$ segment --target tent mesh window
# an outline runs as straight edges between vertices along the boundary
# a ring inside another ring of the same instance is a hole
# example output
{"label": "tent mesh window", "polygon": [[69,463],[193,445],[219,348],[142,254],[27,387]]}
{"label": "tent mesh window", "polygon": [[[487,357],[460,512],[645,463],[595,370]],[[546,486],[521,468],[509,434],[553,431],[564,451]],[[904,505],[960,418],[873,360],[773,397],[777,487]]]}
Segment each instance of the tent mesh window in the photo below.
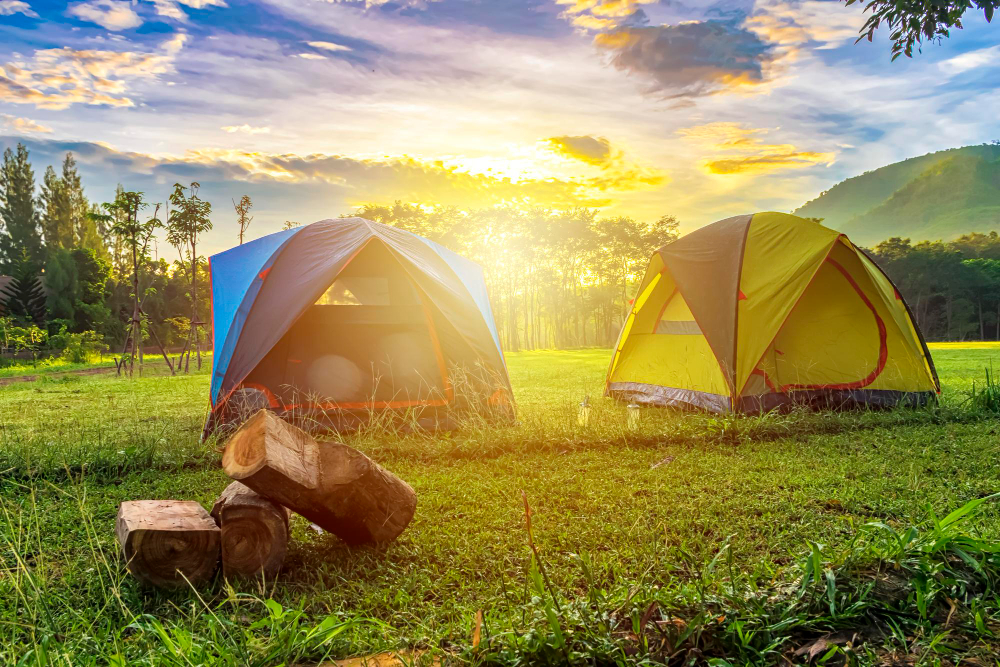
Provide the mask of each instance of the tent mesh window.
{"label": "tent mesh window", "polygon": [[682,296],[675,289],[664,303],[654,331],[657,334],[680,335],[703,335],[702,331]]}

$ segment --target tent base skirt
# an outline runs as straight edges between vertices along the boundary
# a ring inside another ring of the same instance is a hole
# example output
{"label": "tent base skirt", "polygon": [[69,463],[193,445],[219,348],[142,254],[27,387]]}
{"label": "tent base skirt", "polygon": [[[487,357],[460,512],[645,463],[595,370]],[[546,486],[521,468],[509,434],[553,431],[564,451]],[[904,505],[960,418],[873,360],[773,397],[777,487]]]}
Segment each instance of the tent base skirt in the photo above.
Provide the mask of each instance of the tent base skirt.
{"label": "tent base skirt", "polygon": [[632,382],[614,382],[607,386],[606,395],[622,401],[634,402],[640,405],[702,409],[714,412],[730,412],[730,397],[706,392],[660,386],[651,384]]}
{"label": "tent base skirt", "polygon": [[909,392],[894,390],[855,389],[851,390],[835,389],[822,389],[820,390],[801,390],[784,393],[771,393],[762,395],[741,397],[738,403],[738,410],[745,413],[758,413],[786,407],[801,405],[816,409],[840,410],[863,409],[888,409],[898,407],[922,407],[936,400],[936,393],[932,391],[918,392]]}
{"label": "tent base skirt", "polygon": [[[890,390],[856,389],[852,390],[832,389],[806,390],[741,397],[736,406],[736,411],[746,413],[757,413],[800,405],[818,409],[846,410],[851,409],[885,409],[899,406],[908,407],[922,407],[936,400],[936,393],[932,391],[920,392],[909,392]],[[651,384],[630,382],[615,382],[608,385],[606,395],[622,401],[634,402],[641,405],[701,409],[711,412],[724,413],[731,411],[730,397],[706,392],[660,386]]]}

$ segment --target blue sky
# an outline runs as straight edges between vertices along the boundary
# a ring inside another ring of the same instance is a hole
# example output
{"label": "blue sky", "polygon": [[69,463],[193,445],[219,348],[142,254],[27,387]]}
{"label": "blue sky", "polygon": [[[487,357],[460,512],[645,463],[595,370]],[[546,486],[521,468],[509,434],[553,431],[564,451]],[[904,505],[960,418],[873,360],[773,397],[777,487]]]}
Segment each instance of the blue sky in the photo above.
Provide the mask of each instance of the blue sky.
{"label": "blue sky", "polygon": [[687,230],[729,215],[760,210],[790,210],[846,177],[930,151],[1000,139],[1000,32],[972,13],[951,38],[892,64],[886,37],[854,45],[864,14],[835,0],[471,0],[47,0],[0,0],[0,145],[28,144],[38,175],[70,149],[77,155],[90,199],[108,200],[117,182],[162,201],[175,181],[198,180],[216,210],[207,249],[222,250],[236,239],[230,199],[250,193],[255,203],[252,237],[277,230],[287,220],[308,222],[348,212],[364,202],[408,201],[474,207],[511,203],[565,208],[583,205],[647,220],[673,213]]}

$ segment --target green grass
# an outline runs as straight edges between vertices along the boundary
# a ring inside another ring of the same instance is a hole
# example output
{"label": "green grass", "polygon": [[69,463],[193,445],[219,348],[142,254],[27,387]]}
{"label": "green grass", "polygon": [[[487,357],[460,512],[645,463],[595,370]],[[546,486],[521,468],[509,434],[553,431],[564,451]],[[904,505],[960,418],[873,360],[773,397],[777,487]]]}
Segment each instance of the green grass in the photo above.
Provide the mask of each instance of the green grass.
{"label": "green grass", "polygon": [[[208,373],[121,379],[112,375],[47,375],[0,389],[0,664],[287,664],[402,649],[457,661],[514,664],[575,661],[608,662],[730,660],[732,664],[802,661],[790,652],[831,632],[855,631],[853,661],[876,664],[892,652],[916,662],[996,655],[992,633],[1000,628],[994,582],[1000,571],[1000,515],[990,502],[962,522],[943,526],[932,519],[1000,490],[996,416],[966,400],[1000,346],[934,348],[944,390],[940,408],[835,414],[798,412],[741,418],[644,409],[639,429],[628,431],[624,407],[600,397],[608,350],[508,354],[520,422],[500,429],[473,425],[454,433],[389,436],[380,430],[353,434],[346,439],[412,484],[419,497],[417,516],[398,542],[383,548],[348,548],[331,535],[318,535],[297,517],[285,569],[276,582],[216,583],[202,590],[165,593],[142,588],[125,573],[112,528],[119,502],[140,498],[191,498],[208,506],[227,483],[214,445],[197,442],[207,407]],[[529,548],[522,491],[532,509],[532,537],[548,580],[547,586]],[[588,394],[594,405],[589,426],[577,426],[577,405]],[[473,620],[481,610],[484,620],[480,647],[472,649]],[[846,644],[832,642],[830,661],[842,660]]]}

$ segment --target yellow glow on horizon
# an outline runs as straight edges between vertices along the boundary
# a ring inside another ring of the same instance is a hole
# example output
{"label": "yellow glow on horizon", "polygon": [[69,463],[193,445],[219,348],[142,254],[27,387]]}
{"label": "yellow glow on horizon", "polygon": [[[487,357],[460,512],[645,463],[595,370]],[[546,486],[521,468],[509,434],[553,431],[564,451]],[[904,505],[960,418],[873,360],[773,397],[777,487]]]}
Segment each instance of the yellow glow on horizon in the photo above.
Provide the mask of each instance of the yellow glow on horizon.
{"label": "yellow glow on horizon", "polygon": [[743,124],[731,122],[715,122],[683,129],[678,132],[682,137],[704,147],[706,151],[717,153],[703,158],[700,163],[703,170],[713,175],[764,174],[782,170],[806,168],[822,164],[828,166],[836,160],[836,153],[802,150],[791,144],[765,144],[760,137],[769,133],[767,129],[747,127]]}

